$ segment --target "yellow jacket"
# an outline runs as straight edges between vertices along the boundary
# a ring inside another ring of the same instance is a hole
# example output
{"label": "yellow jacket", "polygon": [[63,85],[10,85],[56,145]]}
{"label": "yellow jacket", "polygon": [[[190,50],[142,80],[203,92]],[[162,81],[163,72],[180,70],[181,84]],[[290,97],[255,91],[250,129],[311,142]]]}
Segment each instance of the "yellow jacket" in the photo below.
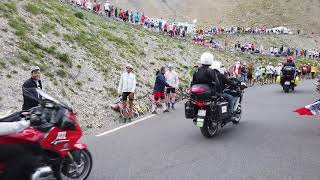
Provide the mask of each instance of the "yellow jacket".
{"label": "yellow jacket", "polygon": [[316,66],[312,66],[311,68],[311,72],[312,72],[316,73],[317,71],[317,67]]}

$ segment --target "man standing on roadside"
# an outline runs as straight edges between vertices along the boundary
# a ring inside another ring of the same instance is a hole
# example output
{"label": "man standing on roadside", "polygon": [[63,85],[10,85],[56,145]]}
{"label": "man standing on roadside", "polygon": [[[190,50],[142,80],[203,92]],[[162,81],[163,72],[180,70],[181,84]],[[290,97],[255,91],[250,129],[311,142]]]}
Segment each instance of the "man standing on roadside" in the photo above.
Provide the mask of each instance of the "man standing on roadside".
{"label": "man standing on roadside", "polygon": [[174,69],[174,65],[173,64],[169,64],[168,66],[169,70],[165,75],[166,81],[171,87],[166,89],[168,90],[166,91],[167,95],[167,101],[168,109],[170,109],[170,104],[172,109],[175,109],[174,105],[175,105],[176,96],[176,92],[179,88],[179,80],[178,73],[176,73]]}
{"label": "man standing on roadside", "polygon": [[[135,74],[132,73],[133,69],[133,67],[131,64],[127,64],[126,67],[126,72],[122,74],[120,80],[118,89],[118,93],[122,95],[122,99],[124,112],[124,124],[128,118],[129,123],[130,123],[133,116],[133,105],[134,95],[136,87],[136,79]],[[129,98],[129,108],[127,112],[127,102]]]}
{"label": "man standing on roadside", "polygon": [[163,110],[164,113],[169,111],[166,106],[165,99],[165,87],[170,87],[170,85],[166,82],[164,74],[166,73],[166,69],[165,67],[161,67],[160,71],[157,75],[155,82],[154,89],[154,103],[152,104],[152,108],[151,112],[154,114],[157,114],[156,109],[158,103],[157,103],[159,99],[161,99],[160,102],[162,104]]}
{"label": "man standing on roadside", "polygon": [[31,68],[31,78],[25,81],[22,87],[23,97],[23,105],[22,110],[28,110],[39,105],[39,102],[40,96],[36,90],[36,88],[42,89],[42,84],[40,78],[41,74],[40,69],[38,66],[35,66]]}

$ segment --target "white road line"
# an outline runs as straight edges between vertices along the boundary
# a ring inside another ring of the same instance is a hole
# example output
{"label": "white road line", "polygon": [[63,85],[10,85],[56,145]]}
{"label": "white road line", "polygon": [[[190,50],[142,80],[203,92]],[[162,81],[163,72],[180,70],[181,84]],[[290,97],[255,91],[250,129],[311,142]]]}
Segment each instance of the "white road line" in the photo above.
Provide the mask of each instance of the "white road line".
{"label": "white road line", "polygon": [[116,128],[105,132],[100,134],[96,135],[96,137],[100,137],[111,133],[119,130],[123,128],[125,128],[137,123],[138,123],[153,117],[156,115],[154,114],[147,116],[140,119],[127,124]]}

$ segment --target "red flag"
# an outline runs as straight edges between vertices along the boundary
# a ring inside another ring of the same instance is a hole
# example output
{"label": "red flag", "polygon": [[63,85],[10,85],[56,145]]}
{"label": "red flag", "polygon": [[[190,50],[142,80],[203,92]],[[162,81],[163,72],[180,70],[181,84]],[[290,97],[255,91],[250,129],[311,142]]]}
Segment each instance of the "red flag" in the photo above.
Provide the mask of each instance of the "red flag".
{"label": "red flag", "polygon": [[294,112],[296,112],[300,114],[301,115],[310,115],[308,116],[316,115],[320,115],[320,100],[319,100],[314,103],[298,109],[294,110]]}

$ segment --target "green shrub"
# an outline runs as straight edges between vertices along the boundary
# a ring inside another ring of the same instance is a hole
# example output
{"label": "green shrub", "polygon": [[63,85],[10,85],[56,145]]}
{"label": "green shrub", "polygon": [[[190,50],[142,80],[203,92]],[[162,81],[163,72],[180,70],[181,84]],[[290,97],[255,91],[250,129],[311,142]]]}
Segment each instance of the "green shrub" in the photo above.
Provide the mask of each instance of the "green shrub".
{"label": "green shrub", "polygon": [[33,3],[31,3],[29,2],[25,7],[27,12],[29,12],[35,15],[41,13],[41,9]]}
{"label": "green shrub", "polygon": [[55,54],[56,47],[55,46],[51,46],[47,48],[42,49],[44,50],[44,51],[50,54]]}
{"label": "green shrub", "polygon": [[55,80],[54,79],[53,84],[54,86],[58,86],[58,82]]}
{"label": "green shrub", "polygon": [[82,82],[81,81],[77,81],[75,84],[76,86],[81,87],[82,86]]}
{"label": "green shrub", "polygon": [[111,94],[113,97],[117,97],[118,95],[118,93],[117,89],[113,88],[107,88],[107,92]]}
{"label": "green shrub", "polygon": [[7,18],[8,16],[9,18],[9,14],[12,14],[17,13],[17,9],[16,4],[15,2],[8,2],[6,3],[0,3],[0,12],[3,12]]}
{"label": "green shrub", "polygon": [[29,54],[24,52],[20,52],[19,56],[22,61],[26,63],[30,63],[31,59],[30,55]]}
{"label": "green shrub", "polygon": [[164,61],[169,61],[171,60],[167,57],[160,57],[159,60]]}
{"label": "green shrub", "polygon": [[20,37],[24,37],[26,33],[29,29],[27,25],[24,20],[20,17],[14,16],[10,16],[10,19],[9,17],[8,22],[9,26],[16,30],[16,35]]}
{"label": "green shrub", "polygon": [[78,69],[81,69],[82,67],[79,63],[77,66]]}
{"label": "green shrub", "polygon": [[39,31],[44,32],[42,33],[47,33],[54,30],[55,28],[55,24],[53,23],[47,22],[45,22],[41,24]]}
{"label": "green shrub", "polygon": [[178,43],[177,47],[182,50],[186,49],[185,48],[185,47],[179,44]]}
{"label": "green shrub", "polygon": [[62,69],[58,69],[60,70],[57,70],[56,74],[60,77],[63,78],[65,78],[67,75],[66,71]]}
{"label": "green shrub", "polygon": [[67,34],[63,34],[63,39],[66,41],[73,43],[74,41],[73,37],[71,35]]}
{"label": "green shrub", "polygon": [[5,62],[0,61],[0,68],[6,68],[6,66]]}
{"label": "green shrub", "polygon": [[11,72],[14,74],[18,74],[18,71],[14,70]]}
{"label": "green shrub", "polygon": [[7,74],[6,77],[10,79],[11,78],[13,77],[9,74]]}
{"label": "green shrub", "polygon": [[81,12],[76,12],[78,13],[74,13],[74,17],[75,16],[80,19],[84,19],[84,14]]}
{"label": "green shrub", "polygon": [[72,67],[72,61],[69,57],[68,54],[64,53],[60,54],[61,53],[58,53],[57,58],[62,62],[66,64],[70,67]]}

